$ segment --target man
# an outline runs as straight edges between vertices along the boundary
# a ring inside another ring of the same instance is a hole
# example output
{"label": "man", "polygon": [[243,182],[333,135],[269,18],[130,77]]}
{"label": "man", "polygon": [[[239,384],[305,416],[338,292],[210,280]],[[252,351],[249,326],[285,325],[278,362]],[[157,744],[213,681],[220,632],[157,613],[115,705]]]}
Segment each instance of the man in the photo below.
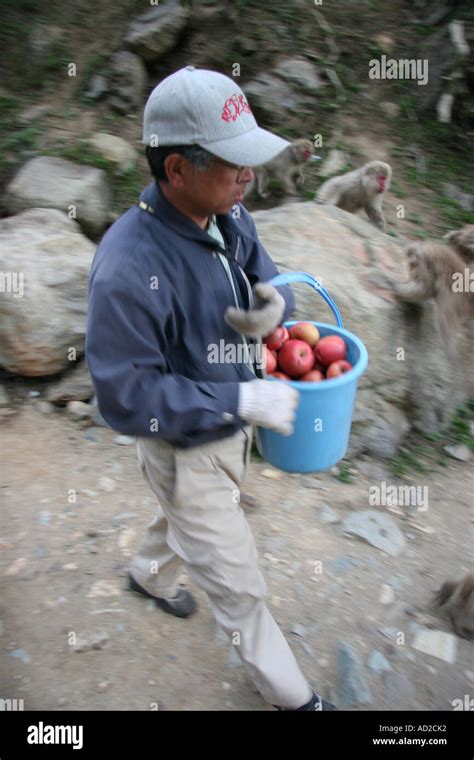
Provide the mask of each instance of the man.
{"label": "man", "polygon": [[[86,355],[102,415],[115,430],[137,437],[137,456],[142,472],[159,499],[160,507],[130,568],[130,588],[153,599],[162,610],[187,618],[197,609],[191,593],[177,583],[184,566],[192,580],[206,592],[216,621],[230,637],[246,669],[266,701],[281,709],[332,710],[307,684],[286,641],[265,604],[266,586],[259,569],[253,539],[238,498],[250,457],[253,424],[290,434],[299,394],[287,384],[263,379],[256,354],[262,338],[289,317],[295,305],[290,287],[276,289],[266,283],[278,271],[258,239],[253,219],[240,203],[246,184],[254,178],[250,167],[269,161],[289,143],[258,127],[242,91],[234,81],[218,73],[187,67],[166,78],[152,92],[145,108],[143,140],[154,181],[141,195],[140,202],[114,223],[99,245],[91,271]],[[244,359],[227,361],[229,347]],[[226,353],[216,361],[215,348],[220,346]]]}

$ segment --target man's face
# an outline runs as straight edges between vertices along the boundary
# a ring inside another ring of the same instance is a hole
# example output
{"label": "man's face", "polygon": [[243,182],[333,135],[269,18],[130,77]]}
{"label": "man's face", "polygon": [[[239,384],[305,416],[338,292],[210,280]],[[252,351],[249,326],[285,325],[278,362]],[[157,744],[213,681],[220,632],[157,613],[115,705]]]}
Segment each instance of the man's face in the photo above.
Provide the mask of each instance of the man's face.
{"label": "man's face", "polygon": [[254,179],[253,170],[247,167],[240,167],[226,162],[214,156],[208,169],[200,171],[184,158],[180,163],[179,172],[182,178],[177,189],[181,198],[196,215],[205,217],[214,214],[224,214],[229,212],[234,205],[243,200],[243,194],[247,184]]}

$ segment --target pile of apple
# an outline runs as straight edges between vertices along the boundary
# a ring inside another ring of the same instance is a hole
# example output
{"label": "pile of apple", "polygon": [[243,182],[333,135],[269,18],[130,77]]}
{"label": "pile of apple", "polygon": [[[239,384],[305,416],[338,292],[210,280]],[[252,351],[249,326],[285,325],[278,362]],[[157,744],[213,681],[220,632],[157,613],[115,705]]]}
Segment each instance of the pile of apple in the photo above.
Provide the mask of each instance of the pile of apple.
{"label": "pile of apple", "polygon": [[265,368],[267,375],[284,380],[295,380],[309,382],[320,382],[326,379],[336,378],[352,369],[352,364],[346,360],[346,345],[343,339],[337,335],[329,335],[321,338],[318,330],[313,324],[306,322],[299,322],[288,329],[283,326],[279,326],[269,335],[263,339]]}

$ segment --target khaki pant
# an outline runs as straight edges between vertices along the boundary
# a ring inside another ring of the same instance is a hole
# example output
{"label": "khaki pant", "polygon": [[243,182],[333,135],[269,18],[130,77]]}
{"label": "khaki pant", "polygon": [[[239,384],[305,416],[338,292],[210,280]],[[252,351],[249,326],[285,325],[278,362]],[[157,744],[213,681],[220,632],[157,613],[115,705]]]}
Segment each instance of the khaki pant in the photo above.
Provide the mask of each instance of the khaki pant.
{"label": "khaki pant", "polygon": [[294,709],[310,700],[312,690],[300,670],[287,642],[265,603],[267,588],[257,564],[257,555],[251,531],[239,502],[240,489],[248,467],[253,429],[248,426],[231,437],[190,449],[179,449],[155,438],[139,438],[137,442],[138,461],[144,475],[160,502],[157,515],[148,528],[143,544],[132,560],[130,571],[136,582],[156,597],[172,597],[175,593],[183,565],[194,582],[207,593],[212,611],[217,622],[230,638],[245,667],[264,699],[271,704]]}

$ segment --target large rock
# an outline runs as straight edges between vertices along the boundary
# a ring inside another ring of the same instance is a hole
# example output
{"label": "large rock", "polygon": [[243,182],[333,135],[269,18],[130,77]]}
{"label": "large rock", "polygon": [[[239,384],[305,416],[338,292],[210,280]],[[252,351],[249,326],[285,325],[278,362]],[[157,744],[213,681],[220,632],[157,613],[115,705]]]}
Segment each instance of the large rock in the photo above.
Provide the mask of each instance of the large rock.
{"label": "large rock", "polygon": [[188,11],[174,4],[170,4],[153,8],[140,16],[131,23],[125,38],[125,44],[146,62],[152,63],[161,58],[176,46],[180,35],[188,22]]}
{"label": "large rock", "polygon": [[40,156],[27,161],[15,175],[7,187],[4,200],[8,213],[13,214],[29,208],[52,208],[64,211],[78,221],[86,232],[93,237],[99,236],[106,226],[110,202],[110,191],[107,176],[104,171],[90,166],[77,164],[58,158]]}
{"label": "large rock", "polygon": [[314,111],[314,95],[324,85],[319,76],[318,68],[312,63],[301,57],[297,56],[292,58],[281,58],[270,72],[261,72],[252,80],[244,84],[243,88],[251,107],[257,118],[276,125],[303,110]]}
{"label": "large rock", "polygon": [[257,119],[264,120],[268,123],[277,125],[290,116],[304,108],[314,108],[314,97],[298,93],[293,83],[281,79],[273,74],[268,74],[263,72],[254,79],[243,85],[243,89],[253,112]]}
{"label": "large rock", "polygon": [[53,375],[71,366],[70,349],[74,349],[78,357],[83,353],[86,324],[88,276],[95,247],[81,232],[78,224],[58,210],[37,208],[0,220],[0,271],[17,275],[22,287],[3,293],[0,299],[0,365],[8,371],[29,377]]}
{"label": "large rock", "polygon": [[[474,393],[474,377],[472,371],[472,334],[467,326],[459,339],[460,367],[454,372],[436,328],[434,304],[430,302],[418,307],[399,305],[392,294],[373,286],[373,264],[403,279],[406,271],[403,241],[384,234],[362,218],[333,207],[306,202],[286,205],[253,213],[260,238],[281,271],[303,271],[319,277],[338,305],[346,328],[362,339],[369,353],[368,368],[360,380],[351,438],[351,455],[366,451],[381,457],[393,457],[407,432],[413,427],[426,433],[436,433],[448,424],[456,407]],[[293,319],[312,320],[335,324],[335,318],[321,297],[309,285],[292,285],[297,304]]]}
{"label": "large rock", "polygon": [[107,133],[95,132],[86,140],[90,145],[100,156],[109,161],[120,171],[126,171],[132,168],[137,164],[138,158],[137,151],[127,141],[120,137]]}
{"label": "large rock", "polygon": [[125,50],[116,52],[110,59],[109,72],[109,94],[108,102],[111,107],[123,114],[134,113],[143,106],[144,90],[147,79],[146,70],[142,61],[138,56]]}
{"label": "large rock", "polygon": [[313,93],[317,92],[323,85],[316,66],[306,59],[297,57],[283,59],[277,65],[274,72],[280,78],[303,90]]}
{"label": "large rock", "polygon": [[87,365],[85,361],[78,362],[69,362],[71,366],[71,370],[64,375],[59,381],[49,386],[46,395],[47,400],[59,406],[64,406],[72,401],[89,401],[94,395],[94,389]]}

